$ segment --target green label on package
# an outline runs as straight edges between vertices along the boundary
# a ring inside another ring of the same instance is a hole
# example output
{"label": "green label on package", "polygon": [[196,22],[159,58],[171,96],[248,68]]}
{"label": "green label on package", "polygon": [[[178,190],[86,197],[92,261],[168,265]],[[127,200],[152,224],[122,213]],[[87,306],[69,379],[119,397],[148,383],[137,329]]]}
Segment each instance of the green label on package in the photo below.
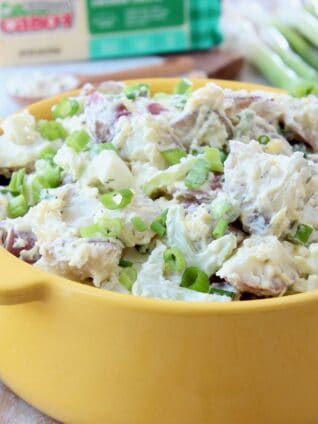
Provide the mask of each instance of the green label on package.
{"label": "green label on package", "polygon": [[91,34],[104,34],[107,32],[118,32],[161,28],[164,27],[174,27],[183,25],[187,21],[186,1],[182,0],[91,0],[88,3],[88,13],[89,27]]}
{"label": "green label on package", "polygon": [[183,51],[193,49],[207,49],[218,43],[221,39],[218,27],[218,20],[220,13],[220,0],[86,0],[88,29],[90,34],[89,45],[90,58],[112,57]]}

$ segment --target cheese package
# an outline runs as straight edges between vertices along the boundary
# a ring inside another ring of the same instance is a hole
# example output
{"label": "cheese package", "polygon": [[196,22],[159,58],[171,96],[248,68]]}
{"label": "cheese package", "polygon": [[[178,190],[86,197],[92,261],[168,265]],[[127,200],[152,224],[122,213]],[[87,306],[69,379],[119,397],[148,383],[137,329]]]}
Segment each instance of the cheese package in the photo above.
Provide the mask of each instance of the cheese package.
{"label": "cheese package", "polygon": [[0,2],[0,65],[9,65],[83,59],[96,59],[114,57],[174,52],[209,48],[218,43],[221,38],[218,26],[220,11],[220,0],[52,0],[8,0]]}

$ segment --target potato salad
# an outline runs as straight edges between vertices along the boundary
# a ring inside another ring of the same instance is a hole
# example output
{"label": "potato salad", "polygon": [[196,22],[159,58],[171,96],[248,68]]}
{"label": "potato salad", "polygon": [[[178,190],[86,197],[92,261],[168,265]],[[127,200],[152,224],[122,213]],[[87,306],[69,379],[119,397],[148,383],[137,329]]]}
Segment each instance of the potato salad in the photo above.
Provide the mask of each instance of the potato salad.
{"label": "potato salad", "polygon": [[143,297],[200,302],[226,302],[286,295],[318,289],[318,98],[312,95],[302,98],[266,92],[230,91],[209,82],[195,91],[190,81],[182,79],[170,94],[151,91],[151,87],[145,83],[130,85],[108,81],[98,89],[88,85],[75,97],[66,97],[52,107],[51,120],[36,119],[26,110],[7,118],[2,124],[0,140],[0,244],[15,256],[48,272],[100,288]]}

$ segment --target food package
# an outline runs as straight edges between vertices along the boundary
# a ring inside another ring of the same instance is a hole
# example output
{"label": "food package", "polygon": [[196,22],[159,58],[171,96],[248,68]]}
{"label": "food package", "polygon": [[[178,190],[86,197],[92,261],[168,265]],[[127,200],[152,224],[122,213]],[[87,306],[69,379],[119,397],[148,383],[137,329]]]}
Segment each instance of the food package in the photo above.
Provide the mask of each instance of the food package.
{"label": "food package", "polygon": [[63,0],[9,0],[0,2],[0,65],[8,65],[84,59],[98,59],[112,57],[165,53],[209,48],[218,43],[221,37],[218,27],[220,8],[219,0]]}

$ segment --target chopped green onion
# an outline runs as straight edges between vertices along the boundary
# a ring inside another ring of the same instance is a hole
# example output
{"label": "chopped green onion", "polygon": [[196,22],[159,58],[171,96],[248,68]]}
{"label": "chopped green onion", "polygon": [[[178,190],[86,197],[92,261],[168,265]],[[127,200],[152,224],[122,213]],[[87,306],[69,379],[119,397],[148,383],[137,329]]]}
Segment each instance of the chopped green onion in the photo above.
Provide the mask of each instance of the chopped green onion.
{"label": "chopped green onion", "polygon": [[20,169],[12,174],[9,186],[8,185],[8,190],[14,195],[23,194],[23,193],[25,186],[25,169]]}
{"label": "chopped green onion", "polygon": [[25,215],[25,214],[28,210],[28,205],[25,196],[21,194],[16,197],[11,198],[8,203],[7,211],[9,218],[16,218]]}
{"label": "chopped green onion", "polygon": [[269,137],[266,135],[260,135],[257,139],[258,142],[263,145],[267,145],[270,141],[270,137]]}
{"label": "chopped green onion", "polygon": [[212,217],[218,220],[225,216],[232,208],[232,206],[229,202],[225,201],[218,201],[218,198],[213,201],[211,208]]}
{"label": "chopped green onion", "polygon": [[119,266],[123,268],[125,268],[133,266],[133,263],[132,262],[122,258],[119,261]]}
{"label": "chopped green onion", "polygon": [[136,269],[132,266],[125,268],[120,272],[118,279],[121,284],[128,290],[131,291],[133,285],[137,278],[137,273]]}
{"label": "chopped green onion", "polygon": [[100,196],[100,199],[104,206],[108,209],[113,210],[122,209],[126,207],[131,201],[133,197],[133,192],[129,189],[124,189],[122,190],[109,192]]}
{"label": "chopped green onion", "polygon": [[177,272],[179,273],[183,271],[185,267],[185,261],[183,256],[179,249],[175,248],[169,248],[164,251],[163,257],[165,264],[165,271],[166,273]]}
{"label": "chopped green onion", "polygon": [[294,87],[288,93],[297,98],[305,97],[311,94],[318,96],[318,85],[314,83],[305,82]]}
{"label": "chopped green onion", "polygon": [[84,150],[85,150],[86,147],[90,139],[90,138],[87,132],[83,130],[79,130],[75,131],[67,137],[66,141],[66,145],[70,147],[78,153]]}
{"label": "chopped green onion", "polygon": [[217,294],[223,296],[227,296],[233,299],[235,297],[236,293],[234,291],[230,291],[221,289],[220,288],[210,287],[209,292],[209,294]]}
{"label": "chopped green onion", "polygon": [[47,185],[47,188],[54,188],[58,187],[61,182],[61,168],[48,161],[46,161],[46,165],[41,168],[40,175]]}
{"label": "chopped green onion", "polygon": [[207,147],[203,150],[205,151],[204,156],[204,158],[208,164],[210,172],[214,172],[222,173],[224,172],[224,168],[222,158],[221,151],[216,148],[211,147]]}
{"label": "chopped green onion", "polygon": [[35,204],[39,202],[41,198],[41,193],[43,189],[47,189],[49,187],[48,186],[47,182],[43,176],[34,176],[34,177],[31,182],[31,188],[32,204]]}
{"label": "chopped green onion", "polygon": [[57,148],[51,145],[47,145],[40,153],[39,155],[39,159],[43,159],[47,160],[48,159],[52,159],[56,154]]}
{"label": "chopped green onion", "polygon": [[54,141],[59,139],[63,139],[67,136],[67,132],[66,131],[61,124],[55,121],[40,120],[37,124],[37,129],[41,136],[46,139],[50,141]]}
{"label": "chopped green onion", "polygon": [[124,93],[128,99],[134,100],[138,97],[145,97],[149,96],[150,91],[150,87],[149,84],[142,83],[138,83],[138,84],[133,85],[125,88]]}
{"label": "chopped green onion", "polygon": [[302,223],[298,225],[294,239],[298,242],[302,244],[306,244],[314,230],[313,227],[305,224],[303,224]]}
{"label": "chopped green onion", "polygon": [[80,110],[80,106],[79,102],[75,99],[68,98],[64,98],[53,108],[52,113],[54,118],[65,118],[73,116],[79,112]]}
{"label": "chopped green onion", "polygon": [[206,293],[208,292],[210,287],[208,275],[196,267],[189,267],[183,273],[180,286],[183,287],[193,290]]}
{"label": "chopped green onion", "polygon": [[150,229],[160,237],[163,237],[166,233],[166,219],[168,211],[167,208],[160,216],[153,221],[150,227]]}
{"label": "chopped green onion", "polygon": [[189,80],[185,78],[179,81],[174,90],[174,94],[183,95],[187,95],[191,93],[192,89],[192,82]]}
{"label": "chopped green onion", "polygon": [[229,223],[228,221],[224,219],[220,219],[217,224],[212,233],[213,237],[217,239],[218,238],[223,237],[228,227]]}
{"label": "chopped green onion", "polygon": [[93,155],[97,155],[103,151],[106,150],[112,150],[116,152],[117,152],[117,150],[113,144],[109,142],[105,143],[93,144],[90,149],[90,150]]}
{"label": "chopped green onion", "polygon": [[192,169],[187,175],[185,180],[185,184],[188,188],[192,189],[196,189],[200,187],[207,180],[209,172],[209,166],[206,161],[202,159],[198,159],[195,163]]}
{"label": "chopped green onion", "polygon": [[116,238],[119,236],[122,227],[120,219],[111,219],[104,217],[99,219],[96,223],[80,228],[80,233],[81,237],[88,238],[95,238],[93,237],[102,238]]}
{"label": "chopped green onion", "polygon": [[162,155],[169,166],[177,164],[181,161],[182,158],[186,156],[186,152],[183,150],[179,148],[172,148],[174,149],[169,149],[161,152],[161,156]]}
{"label": "chopped green onion", "polygon": [[147,230],[147,226],[145,222],[139,217],[136,216],[131,219],[131,223],[132,223],[134,229],[139,232],[143,232]]}

